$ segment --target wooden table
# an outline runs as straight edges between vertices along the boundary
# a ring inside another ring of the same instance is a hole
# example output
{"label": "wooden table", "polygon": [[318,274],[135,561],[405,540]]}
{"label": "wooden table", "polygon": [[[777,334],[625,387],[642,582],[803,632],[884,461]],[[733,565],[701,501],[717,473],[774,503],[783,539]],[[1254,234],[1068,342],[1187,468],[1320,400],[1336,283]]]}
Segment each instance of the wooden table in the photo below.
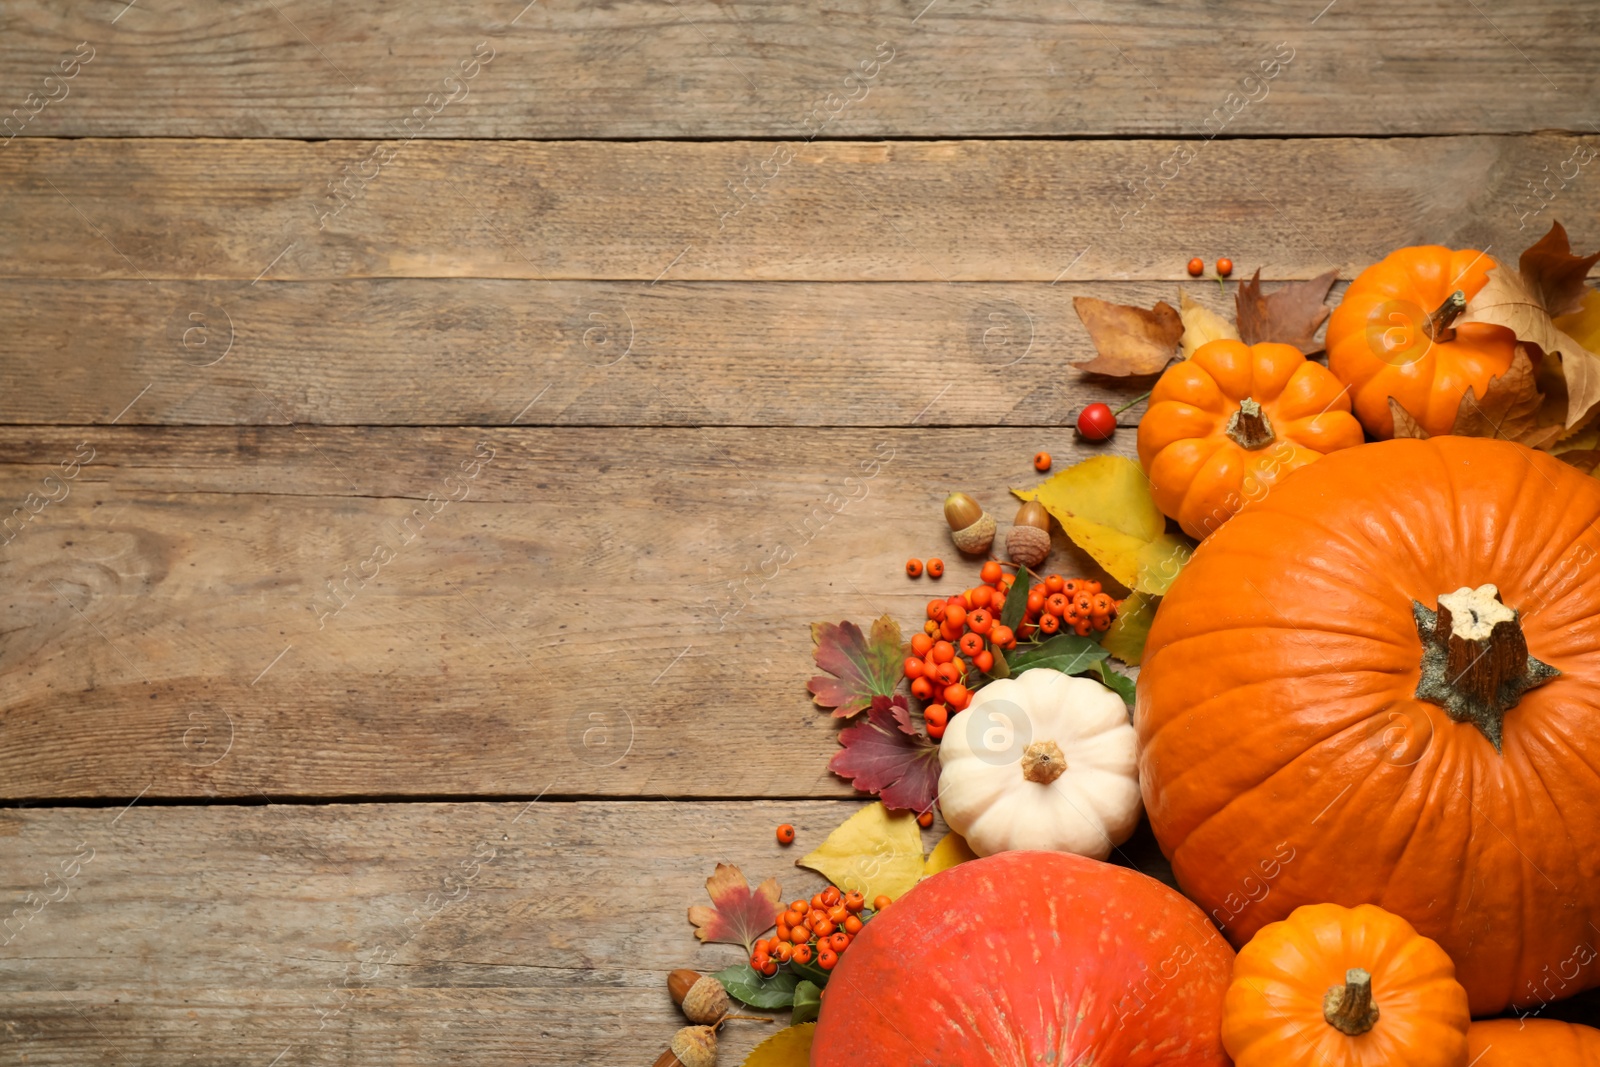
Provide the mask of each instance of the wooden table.
{"label": "wooden table", "polygon": [[[1355,272],[1396,245],[1432,241],[1514,254],[1558,218],[1594,247],[1600,178],[1569,162],[1599,134],[1600,8],[1585,0],[1117,3],[1113,0],[849,0],[840,4],[383,0],[21,3],[0,10],[7,134],[0,146],[0,474],[5,618],[0,623],[0,876],[8,919],[0,953],[0,1062],[36,1064],[623,1064],[652,1062],[679,1021],[663,990],[670,967],[725,967],[739,950],[695,945],[684,912],[719,859],[798,891],[819,884],[771,834],[787,820],[811,847],[859,803],[825,768],[836,728],[808,703],[809,621],[893,614],[910,624],[934,586],[902,576],[904,558],[949,553],[936,503],[947,489],[974,491],[999,513],[1040,447],[1068,464],[1089,452],[1069,431],[1080,406],[1142,389],[1069,369],[1091,351],[1070,298],[1172,302],[1193,254],[1279,280]],[[722,1062],[737,1064],[763,1028],[729,1029]],[[1233,298],[1210,280],[1184,288],[1220,312]]]}

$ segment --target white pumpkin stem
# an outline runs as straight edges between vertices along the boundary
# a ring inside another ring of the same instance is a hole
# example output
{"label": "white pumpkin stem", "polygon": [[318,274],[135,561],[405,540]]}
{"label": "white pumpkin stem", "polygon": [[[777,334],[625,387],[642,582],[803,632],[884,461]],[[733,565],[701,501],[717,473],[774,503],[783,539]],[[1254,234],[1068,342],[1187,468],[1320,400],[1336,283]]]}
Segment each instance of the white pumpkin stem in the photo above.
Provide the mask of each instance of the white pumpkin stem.
{"label": "white pumpkin stem", "polygon": [[1024,752],[1021,763],[1024,778],[1038,784],[1049,785],[1061,776],[1067,768],[1063,752],[1054,741],[1046,740],[1032,742]]}
{"label": "white pumpkin stem", "polygon": [[1343,1033],[1352,1036],[1358,1036],[1369,1031],[1375,1026],[1380,1014],[1377,1004],[1372,1000],[1371,974],[1360,967],[1347,970],[1345,985],[1332,985],[1325,994],[1323,1004],[1325,1021]]}

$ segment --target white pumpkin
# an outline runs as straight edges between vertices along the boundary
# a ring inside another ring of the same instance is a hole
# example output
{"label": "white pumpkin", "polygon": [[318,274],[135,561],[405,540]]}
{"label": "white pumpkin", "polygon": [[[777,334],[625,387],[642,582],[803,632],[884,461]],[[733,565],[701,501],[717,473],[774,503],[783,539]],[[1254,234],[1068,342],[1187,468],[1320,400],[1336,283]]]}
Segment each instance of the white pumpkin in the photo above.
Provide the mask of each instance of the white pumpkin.
{"label": "white pumpkin", "polygon": [[1051,850],[1104,859],[1133,833],[1143,809],[1137,773],[1136,734],[1122,698],[1094,680],[1039,667],[985,685],[950,723],[942,740],[939,803],[944,819],[981,857],[1012,850]]}

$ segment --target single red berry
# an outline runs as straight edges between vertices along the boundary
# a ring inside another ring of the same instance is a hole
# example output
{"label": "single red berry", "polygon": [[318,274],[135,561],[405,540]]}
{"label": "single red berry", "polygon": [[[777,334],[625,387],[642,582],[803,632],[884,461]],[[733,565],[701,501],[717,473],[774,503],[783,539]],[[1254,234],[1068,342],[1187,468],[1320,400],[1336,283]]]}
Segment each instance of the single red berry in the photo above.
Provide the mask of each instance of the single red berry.
{"label": "single red berry", "polygon": [[776,834],[777,841],[782,845],[786,846],[792,844],[796,837],[796,832],[794,827],[790,824],[783,824],[777,827]]}
{"label": "single red berry", "polygon": [[1231,275],[1233,268],[1233,264],[1231,259],[1225,257],[1217,260],[1216,265],[1217,274],[1221,277],[1225,278]]}
{"label": "single red berry", "polygon": [[1194,257],[1187,263],[1187,271],[1190,276],[1194,277],[1198,277],[1202,275],[1204,271],[1204,261],[1199,257]]}
{"label": "single red berry", "polygon": [[1083,438],[1093,441],[1107,441],[1114,435],[1116,428],[1115,418],[1110,407],[1103,403],[1095,403],[1087,406],[1081,411],[1077,421],[1077,430]]}

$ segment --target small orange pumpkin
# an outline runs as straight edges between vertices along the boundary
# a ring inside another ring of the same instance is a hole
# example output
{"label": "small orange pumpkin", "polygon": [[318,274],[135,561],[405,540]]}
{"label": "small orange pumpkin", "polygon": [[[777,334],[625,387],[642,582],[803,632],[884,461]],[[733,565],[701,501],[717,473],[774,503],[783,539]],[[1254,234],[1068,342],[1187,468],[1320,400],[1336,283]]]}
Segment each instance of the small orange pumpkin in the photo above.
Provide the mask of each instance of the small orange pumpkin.
{"label": "small orange pumpkin", "polygon": [[1388,402],[1393,396],[1431,436],[1450,434],[1462,396],[1469,388],[1482,398],[1491,379],[1504,373],[1512,363],[1516,336],[1506,328],[1483,323],[1450,325],[1483,286],[1497,261],[1477,250],[1453,250],[1436,245],[1402,248],[1362,272],[1351,284],[1330,319],[1326,334],[1329,370],[1352,390],[1354,411],[1366,429],[1380,440],[1393,437],[1393,418]]}
{"label": "small orange pumpkin", "polygon": [[1587,1026],[1546,1019],[1497,1019],[1473,1023],[1468,1032],[1469,1058],[1472,1067],[1526,1067],[1532,1063],[1542,1067],[1600,1067],[1600,1031]]}
{"label": "small orange pumpkin", "polygon": [[1280,477],[1328,452],[1363,443],[1363,435],[1344,390],[1329,371],[1290,345],[1270,343],[1247,346],[1238,340],[1218,339],[1202,345],[1191,358],[1168,368],[1155,385],[1137,436],[1139,458],[1152,484],[1156,505],[1194,538],[1202,540],[1243,507],[1265,495]]}
{"label": "small orange pumpkin", "polygon": [[1459,1067],[1466,1062],[1470,1018],[1466,991],[1455,978],[1453,962],[1437,943],[1420,935],[1408,922],[1372,904],[1349,909],[1330,904],[1300,906],[1286,919],[1264,927],[1238,954],[1224,1004],[1222,1040],[1236,1067]]}

